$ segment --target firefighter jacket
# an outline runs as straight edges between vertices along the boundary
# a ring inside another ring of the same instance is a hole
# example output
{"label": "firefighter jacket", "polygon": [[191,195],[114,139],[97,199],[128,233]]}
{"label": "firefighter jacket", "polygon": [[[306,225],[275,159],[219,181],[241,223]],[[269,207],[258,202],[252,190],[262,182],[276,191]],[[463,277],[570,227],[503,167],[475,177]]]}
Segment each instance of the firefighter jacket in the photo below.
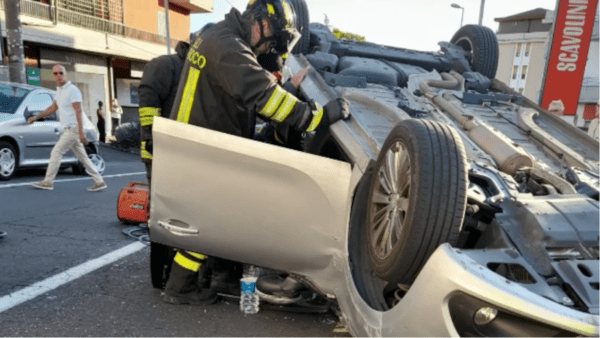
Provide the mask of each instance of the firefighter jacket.
{"label": "firefighter jacket", "polygon": [[251,138],[253,134],[257,114],[264,118],[288,125],[304,131],[313,131],[322,120],[323,109],[313,104],[309,104],[301,101],[278,85],[276,77],[261,67],[250,45],[251,32],[250,21],[250,13],[247,11],[242,14],[235,8],[226,15],[225,19],[199,35],[197,39],[192,42],[184,65],[176,99],[171,115],[172,119],[226,133]]}
{"label": "firefighter jacket", "polygon": [[169,117],[177,92],[178,85],[184,61],[189,48],[189,44],[185,42],[179,42],[175,48],[176,54],[164,55],[153,59],[145,66],[143,76],[138,90],[139,96],[139,117],[141,129],[141,156],[143,161],[149,163],[152,158],[152,125],[154,116]]}

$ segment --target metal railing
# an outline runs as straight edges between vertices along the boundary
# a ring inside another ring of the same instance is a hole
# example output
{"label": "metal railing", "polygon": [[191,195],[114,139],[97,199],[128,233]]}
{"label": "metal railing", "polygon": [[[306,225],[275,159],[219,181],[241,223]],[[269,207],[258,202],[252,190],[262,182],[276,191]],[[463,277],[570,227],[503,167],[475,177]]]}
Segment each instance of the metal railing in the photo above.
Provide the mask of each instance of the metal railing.
{"label": "metal railing", "polygon": [[[53,7],[48,4],[33,0],[20,0],[21,15],[29,16],[79,27],[106,33],[158,44],[164,44],[166,40],[165,36],[127,26],[122,23],[122,1],[118,0],[57,0],[58,7]],[[171,44],[174,46],[180,41],[175,39],[171,38]],[[0,8],[4,10],[4,0],[0,0]],[[109,11],[110,7],[118,10]],[[117,18],[121,21],[117,23]]]}
{"label": "metal railing", "polygon": [[[60,8],[57,9],[58,15],[58,22],[93,30],[116,35],[124,35],[125,27],[122,23],[115,22],[89,15],[83,14]],[[20,0],[24,2],[28,0]]]}
{"label": "metal railing", "polygon": [[[34,17],[48,20],[52,21],[53,15],[50,5],[43,3],[32,1],[20,1],[21,13]],[[4,9],[4,0],[2,0],[2,9]]]}

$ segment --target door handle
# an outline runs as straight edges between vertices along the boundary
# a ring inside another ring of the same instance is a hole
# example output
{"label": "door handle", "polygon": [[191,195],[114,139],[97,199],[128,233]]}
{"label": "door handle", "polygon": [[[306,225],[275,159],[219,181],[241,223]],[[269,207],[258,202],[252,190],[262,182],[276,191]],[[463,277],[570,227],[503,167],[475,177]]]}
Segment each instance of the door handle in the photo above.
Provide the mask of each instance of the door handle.
{"label": "door handle", "polygon": [[175,222],[180,223],[176,225],[171,223],[172,220],[160,220],[157,222],[159,226],[176,235],[182,236],[186,236],[199,235],[199,230],[190,228],[188,224],[178,221]]}
{"label": "door handle", "polygon": [[54,132],[55,130],[55,133],[58,133],[56,134],[60,133],[58,128],[55,128]]}

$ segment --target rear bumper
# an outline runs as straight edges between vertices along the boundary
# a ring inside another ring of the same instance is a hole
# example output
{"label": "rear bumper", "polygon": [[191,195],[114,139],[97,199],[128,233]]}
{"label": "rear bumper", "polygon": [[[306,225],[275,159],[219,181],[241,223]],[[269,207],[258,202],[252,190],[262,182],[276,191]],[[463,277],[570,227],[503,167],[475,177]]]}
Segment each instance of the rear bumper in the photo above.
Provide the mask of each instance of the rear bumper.
{"label": "rear bumper", "polygon": [[337,297],[340,302],[353,300],[356,305],[356,312],[347,314],[345,320],[353,333],[362,333],[366,335],[393,336],[456,336],[460,335],[452,319],[451,299],[458,294],[486,303],[502,312],[509,313],[524,319],[531,326],[549,327],[568,332],[574,335],[599,336],[599,316],[578,311],[551,301],[532,292],[517,283],[512,282],[496,274],[472,259],[466,253],[444,244],[435,251],[407,293],[395,307],[385,312],[376,311],[368,307],[362,300],[354,288],[347,300]]}

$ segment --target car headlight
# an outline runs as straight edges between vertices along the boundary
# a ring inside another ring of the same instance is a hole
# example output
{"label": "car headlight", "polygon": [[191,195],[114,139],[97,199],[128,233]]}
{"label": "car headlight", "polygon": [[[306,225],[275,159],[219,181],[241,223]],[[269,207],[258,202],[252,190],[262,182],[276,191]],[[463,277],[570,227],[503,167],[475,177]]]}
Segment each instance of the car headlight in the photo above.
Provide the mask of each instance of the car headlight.
{"label": "car headlight", "polygon": [[571,337],[579,336],[578,334],[535,321],[529,318],[521,316],[473,297],[462,292],[456,292],[450,298],[448,304],[452,321],[456,329],[460,336],[499,336],[510,337],[533,336],[541,336],[550,337],[554,336]]}

